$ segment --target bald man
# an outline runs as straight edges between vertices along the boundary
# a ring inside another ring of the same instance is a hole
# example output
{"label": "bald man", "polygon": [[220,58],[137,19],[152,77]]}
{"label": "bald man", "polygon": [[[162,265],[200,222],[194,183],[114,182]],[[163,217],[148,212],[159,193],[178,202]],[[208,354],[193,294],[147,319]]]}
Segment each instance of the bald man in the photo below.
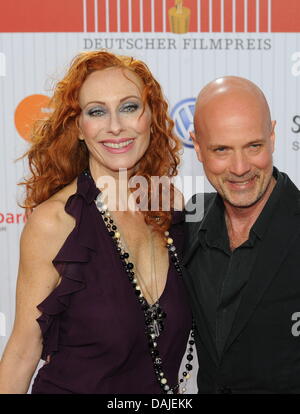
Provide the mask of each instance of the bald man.
{"label": "bald man", "polygon": [[[187,222],[187,248],[184,259],[184,278],[190,295],[196,326],[196,344],[199,363],[198,382],[199,393],[300,393],[300,192],[287,175],[278,171],[273,165],[272,157],[275,140],[275,121],[271,120],[269,107],[261,90],[249,80],[237,77],[223,77],[208,84],[200,93],[196,102],[194,123],[195,132],[191,134],[198,159],[202,164],[207,177],[217,193],[205,194],[205,214],[201,222]],[[192,199],[192,204],[201,202],[201,194]]]}

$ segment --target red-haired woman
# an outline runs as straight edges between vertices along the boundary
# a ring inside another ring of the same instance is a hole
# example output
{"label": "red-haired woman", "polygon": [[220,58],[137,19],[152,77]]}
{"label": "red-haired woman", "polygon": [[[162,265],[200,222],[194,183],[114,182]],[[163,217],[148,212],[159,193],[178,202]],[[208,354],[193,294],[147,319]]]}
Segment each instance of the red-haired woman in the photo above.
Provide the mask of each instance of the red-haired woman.
{"label": "red-haired woman", "polygon": [[[167,114],[167,105],[159,85],[145,64],[141,61],[103,51],[80,53],[73,61],[64,79],[57,84],[51,104],[53,111],[48,119],[39,123],[33,131],[32,146],[27,153],[31,175],[25,182],[27,193],[24,205],[29,216],[21,237],[20,260],[17,288],[17,304],[15,324],[0,365],[0,393],[26,393],[40,358],[46,361],[36,376],[32,389],[32,393],[123,394],[178,392],[178,385],[190,376],[193,338],[188,341],[192,320],[181,277],[180,260],[183,238],[183,213],[177,204],[183,204],[176,191],[171,191],[171,208],[164,211],[162,204],[162,190],[160,186],[158,207],[153,212],[154,193],[150,185],[153,176],[170,178],[177,175],[179,142],[172,132],[173,123]],[[121,191],[120,171],[127,174],[128,180],[144,178],[139,188],[139,196],[129,209],[120,208],[119,203],[132,199],[133,191],[127,186]],[[178,379],[178,371],[188,343],[188,348],[185,372]],[[146,202],[148,208],[139,209],[137,200]],[[101,188],[104,179],[110,184],[110,178],[115,185]],[[117,197],[110,197],[113,189],[117,191]],[[112,199],[116,200],[115,208],[110,208]]]}

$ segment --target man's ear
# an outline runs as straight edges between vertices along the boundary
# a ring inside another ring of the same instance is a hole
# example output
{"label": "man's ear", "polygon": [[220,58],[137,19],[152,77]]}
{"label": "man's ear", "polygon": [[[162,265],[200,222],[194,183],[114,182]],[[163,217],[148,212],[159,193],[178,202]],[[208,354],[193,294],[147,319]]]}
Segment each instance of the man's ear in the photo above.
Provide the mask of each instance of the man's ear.
{"label": "man's ear", "polygon": [[193,142],[194,146],[197,156],[198,159],[201,163],[202,161],[201,151],[200,147],[199,142],[195,134],[195,132],[190,132],[190,136]]}
{"label": "man's ear", "polygon": [[272,120],[274,121],[271,121],[271,126],[272,124],[271,130],[271,134],[270,136],[272,148],[272,152],[274,151],[275,147],[275,140],[276,136],[275,132],[276,120]]}

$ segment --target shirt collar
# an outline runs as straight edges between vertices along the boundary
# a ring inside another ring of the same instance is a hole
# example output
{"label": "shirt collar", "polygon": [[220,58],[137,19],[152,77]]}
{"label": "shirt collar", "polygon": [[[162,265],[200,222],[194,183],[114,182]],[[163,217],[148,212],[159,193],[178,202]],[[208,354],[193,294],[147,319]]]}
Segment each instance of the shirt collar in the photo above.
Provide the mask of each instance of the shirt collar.
{"label": "shirt collar", "polygon": [[208,212],[204,217],[201,227],[201,233],[205,240],[208,245],[215,247],[224,248],[228,239],[224,216],[224,205],[222,199],[219,194],[217,194]]}
{"label": "shirt collar", "polygon": [[269,226],[270,221],[282,193],[283,185],[284,180],[282,175],[275,166],[273,169],[273,176],[276,180],[276,183],[262,211],[257,219],[251,228],[251,232],[253,232],[261,239],[263,238],[266,231]]}

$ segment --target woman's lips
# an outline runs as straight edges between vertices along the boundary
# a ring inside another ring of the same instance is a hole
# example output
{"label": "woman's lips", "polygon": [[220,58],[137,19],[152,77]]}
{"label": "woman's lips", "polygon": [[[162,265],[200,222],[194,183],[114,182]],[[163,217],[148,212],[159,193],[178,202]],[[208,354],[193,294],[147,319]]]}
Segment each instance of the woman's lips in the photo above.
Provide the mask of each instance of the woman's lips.
{"label": "woman's lips", "polygon": [[130,138],[125,138],[127,139],[113,140],[109,140],[100,142],[100,143],[105,149],[106,150],[111,153],[118,153],[116,154],[128,152],[132,147],[134,144],[134,140],[136,139]]}

